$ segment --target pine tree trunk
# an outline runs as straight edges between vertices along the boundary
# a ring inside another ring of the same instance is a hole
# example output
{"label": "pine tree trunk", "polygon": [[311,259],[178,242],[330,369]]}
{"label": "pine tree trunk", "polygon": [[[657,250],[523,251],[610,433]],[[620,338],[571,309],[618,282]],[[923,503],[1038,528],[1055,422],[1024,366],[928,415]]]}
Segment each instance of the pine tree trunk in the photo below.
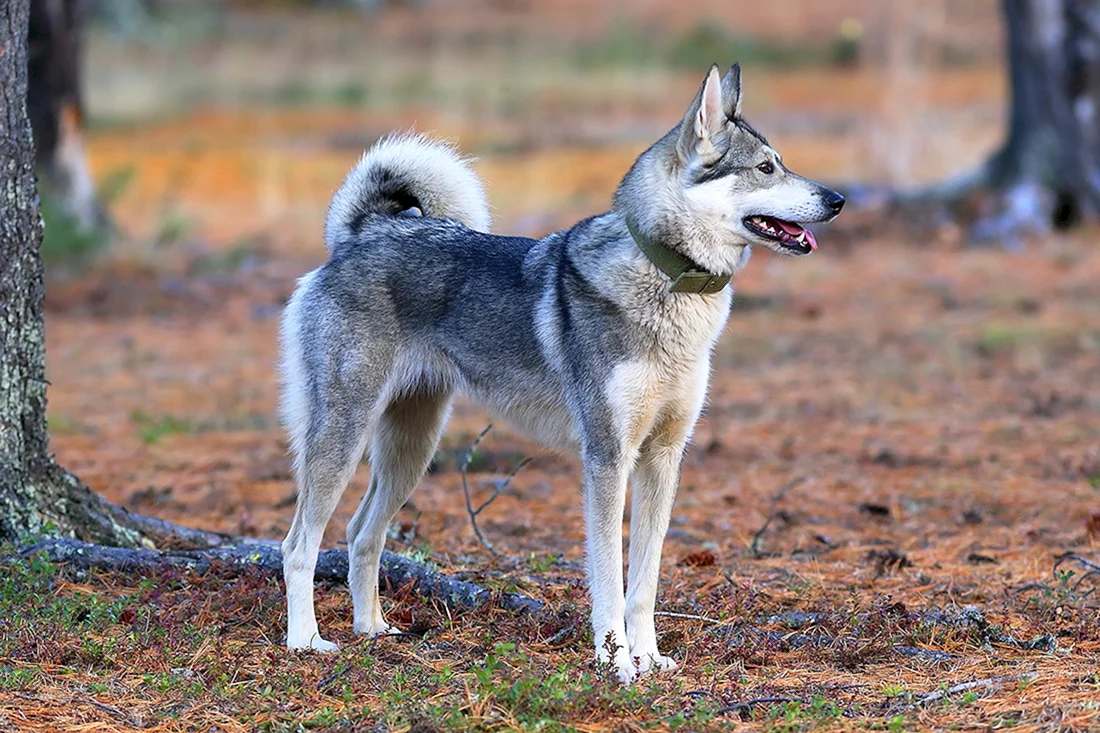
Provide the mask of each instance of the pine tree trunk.
{"label": "pine tree trunk", "polygon": [[1063,228],[1100,215],[1100,0],[1002,0],[1007,30],[1007,52],[1011,99],[1008,137],[1002,148],[988,160],[979,182],[1000,196],[1001,210],[975,227],[978,240],[1011,237],[1018,230],[1046,231],[1053,227]]}
{"label": "pine tree trunk", "polygon": [[1002,147],[979,166],[952,179],[931,186],[905,192],[887,192],[885,198],[903,208],[933,206],[957,207],[973,216],[975,200],[983,206],[970,232],[973,242],[998,242],[1010,248],[1018,246],[1020,233],[1043,233],[1100,218],[1100,0],[1002,0],[1009,82],[1008,134]]}
{"label": "pine tree trunk", "polygon": [[46,393],[43,306],[43,269],[39,251],[42,234],[34,172],[35,152],[26,106],[28,75],[27,54],[28,0],[7,0],[0,5],[0,211],[0,539],[18,542],[39,535],[52,526],[59,533],[117,545],[134,545],[140,534],[123,526],[124,515],[55,464],[49,450],[46,422]]}

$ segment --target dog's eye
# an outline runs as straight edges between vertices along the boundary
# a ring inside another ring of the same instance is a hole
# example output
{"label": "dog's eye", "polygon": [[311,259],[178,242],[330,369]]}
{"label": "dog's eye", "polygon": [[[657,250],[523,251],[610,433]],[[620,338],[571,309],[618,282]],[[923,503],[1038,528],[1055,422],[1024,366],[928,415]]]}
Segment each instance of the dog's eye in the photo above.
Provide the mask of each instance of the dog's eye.
{"label": "dog's eye", "polygon": [[774,165],[769,161],[767,161],[757,166],[757,169],[764,174],[769,175],[774,172]]}

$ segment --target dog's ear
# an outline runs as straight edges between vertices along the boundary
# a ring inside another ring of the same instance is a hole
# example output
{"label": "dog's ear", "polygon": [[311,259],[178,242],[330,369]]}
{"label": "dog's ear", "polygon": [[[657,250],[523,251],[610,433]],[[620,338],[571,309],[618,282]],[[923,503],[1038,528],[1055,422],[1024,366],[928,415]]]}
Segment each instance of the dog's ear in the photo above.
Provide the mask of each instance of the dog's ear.
{"label": "dog's ear", "polygon": [[723,105],[722,85],[717,64],[711,68],[682,122],[677,148],[682,161],[687,164],[697,155],[705,164],[713,162],[720,158],[727,142],[723,137],[727,118]]}
{"label": "dog's ear", "polygon": [[725,113],[728,119],[737,121],[741,116],[742,87],[741,80],[741,68],[739,63],[734,63],[725,74],[721,83],[722,96]]}

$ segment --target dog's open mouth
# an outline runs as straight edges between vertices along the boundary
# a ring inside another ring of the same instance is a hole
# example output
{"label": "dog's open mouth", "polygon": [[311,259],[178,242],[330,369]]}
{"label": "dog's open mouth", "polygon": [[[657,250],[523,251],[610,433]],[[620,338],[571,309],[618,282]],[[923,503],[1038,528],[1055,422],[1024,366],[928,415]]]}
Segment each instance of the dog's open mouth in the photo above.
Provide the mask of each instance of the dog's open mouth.
{"label": "dog's open mouth", "polygon": [[780,244],[782,248],[796,254],[807,254],[817,249],[816,240],[812,232],[795,223],[768,216],[756,215],[744,219],[745,226],[751,231]]}

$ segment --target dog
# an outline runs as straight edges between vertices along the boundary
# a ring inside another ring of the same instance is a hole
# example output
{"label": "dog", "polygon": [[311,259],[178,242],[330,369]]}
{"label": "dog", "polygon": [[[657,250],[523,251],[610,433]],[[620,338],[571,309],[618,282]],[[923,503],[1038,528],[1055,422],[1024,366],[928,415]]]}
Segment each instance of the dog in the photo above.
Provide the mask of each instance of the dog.
{"label": "dog", "polygon": [[[677,664],[658,649],[654,617],[661,554],[685,450],[706,398],[711,354],[731,310],[730,278],[747,264],[753,245],[787,255],[807,255],[818,245],[804,224],[832,220],[845,203],[841,194],[786,169],[777,151],[741,117],[741,68],[735,63],[723,77],[713,65],[681,122],[638,157],[616,191],[611,210],[538,240],[492,235],[484,187],[466,160],[447,144],[409,133],[386,137],[363,155],[334,196],[325,225],[329,262],[301,278],[281,322],[282,419],[289,433],[297,484],[297,506],[283,549],[288,609],[287,647],[331,651],[338,647],[320,636],[313,606],[313,577],[323,531],[367,447],[370,451],[371,483],[347,529],[355,633],[374,636],[397,632],[384,619],[378,595],[378,566],[389,522],[410,496],[434,455],[455,394],[463,393],[551,449],[577,453],[582,461],[587,564],[596,655],[626,684],[647,671],[673,669]],[[622,543],[627,482],[633,482],[627,593],[624,594]]]}

